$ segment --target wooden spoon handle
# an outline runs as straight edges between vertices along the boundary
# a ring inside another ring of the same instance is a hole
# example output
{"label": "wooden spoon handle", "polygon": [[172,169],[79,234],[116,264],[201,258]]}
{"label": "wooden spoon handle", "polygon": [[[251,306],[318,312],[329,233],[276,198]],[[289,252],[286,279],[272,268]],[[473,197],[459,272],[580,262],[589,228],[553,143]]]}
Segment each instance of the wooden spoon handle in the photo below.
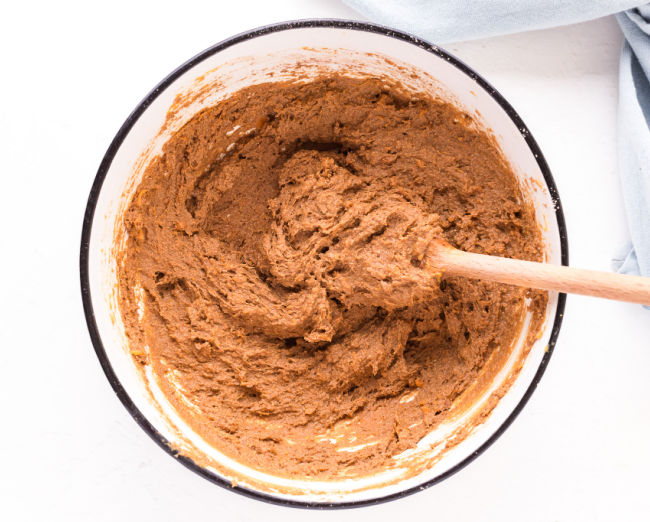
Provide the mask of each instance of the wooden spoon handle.
{"label": "wooden spoon handle", "polygon": [[579,294],[650,305],[650,278],[582,269],[473,253],[465,252],[444,244],[436,244],[428,256],[430,269],[453,275],[462,276],[539,289]]}

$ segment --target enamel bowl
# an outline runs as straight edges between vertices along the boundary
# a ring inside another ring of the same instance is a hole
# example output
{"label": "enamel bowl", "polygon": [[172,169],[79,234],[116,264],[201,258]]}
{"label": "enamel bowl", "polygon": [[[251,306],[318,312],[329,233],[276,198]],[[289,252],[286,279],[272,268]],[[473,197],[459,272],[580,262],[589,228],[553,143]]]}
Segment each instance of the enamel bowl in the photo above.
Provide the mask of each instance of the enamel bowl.
{"label": "enamel bowl", "polygon": [[[130,355],[116,301],[116,278],[113,236],[125,206],[149,160],[159,152],[164,141],[199,110],[216,103],[238,89],[252,84],[300,77],[304,81],[317,74],[329,71],[361,76],[368,75],[396,78],[412,89],[427,90],[456,104],[493,136],[518,177],[526,198],[533,202],[544,240],[548,263],[568,264],[566,231],[557,190],[548,167],[533,137],[509,103],[472,69],[438,47],[407,34],[371,24],[334,20],[309,20],[266,26],[231,38],[208,49],[186,62],[155,87],[129,116],[106,152],[91,191],[84,219],[80,262],[83,303],[92,343],[112,388],[139,425],[168,453],[200,475],[235,492],[280,504],[319,508],[355,506],[394,499],[431,486],[464,467],[486,449],[507,428],[526,403],[545,370],[557,338],[564,307],[564,295],[550,294],[541,336],[526,355],[521,348],[526,326],[503,370],[467,414],[444,423],[428,434],[411,454],[427,459],[428,465],[413,474],[404,469],[351,480],[321,482],[275,477],[247,467],[210,447],[179,418],[159,390],[151,372],[139,373]],[[497,403],[459,444],[447,444],[451,436],[468,423],[471,415],[480,411],[501,387]]]}

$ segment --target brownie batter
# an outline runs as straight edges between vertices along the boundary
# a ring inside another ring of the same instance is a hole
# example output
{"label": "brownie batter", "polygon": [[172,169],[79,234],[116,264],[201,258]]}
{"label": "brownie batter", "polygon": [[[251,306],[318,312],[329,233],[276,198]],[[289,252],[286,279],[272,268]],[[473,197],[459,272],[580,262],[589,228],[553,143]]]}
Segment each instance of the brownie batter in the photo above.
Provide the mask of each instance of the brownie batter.
{"label": "brownie batter", "polygon": [[520,331],[527,297],[544,304],[546,296],[515,287],[446,276],[433,277],[425,255],[431,240],[440,236],[462,250],[541,261],[543,248],[532,210],[523,200],[517,181],[488,136],[476,129],[471,118],[449,104],[422,94],[415,95],[385,80],[329,76],[306,83],[270,83],[241,90],[228,99],[197,114],[165,144],[163,151],[147,168],[124,217],[126,236],[118,267],[120,309],[135,359],[152,367],[165,394],[181,416],[215,447],[243,463],[278,475],[326,478],[361,475],[387,467],[393,456],[411,447],[449,415],[451,405],[476,381],[495,352],[507,350]]}

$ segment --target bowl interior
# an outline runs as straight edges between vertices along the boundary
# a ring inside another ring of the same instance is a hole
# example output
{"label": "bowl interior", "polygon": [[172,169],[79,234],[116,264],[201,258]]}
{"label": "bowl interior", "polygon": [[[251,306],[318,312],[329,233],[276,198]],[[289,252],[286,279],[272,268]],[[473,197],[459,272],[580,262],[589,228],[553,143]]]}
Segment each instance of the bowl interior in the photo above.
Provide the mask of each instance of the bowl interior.
{"label": "bowl interior", "polygon": [[[179,418],[161,393],[151,373],[144,380],[132,361],[117,305],[115,261],[113,239],[116,226],[120,226],[120,217],[149,160],[158,153],[169,136],[202,108],[213,105],[242,87],[267,81],[299,78],[305,81],[324,72],[379,76],[397,79],[413,90],[425,90],[451,101],[471,115],[484,130],[491,132],[519,179],[526,198],[533,202],[543,235],[548,262],[560,264],[562,259],[562,240],[554,200],[540,165],[544,164],[527,140],[527,131],[481,80],[445,54],[402,36],[395,37],[382,30],[372,31],[353,26],[312,26],[304,24],[253,32],[207,51],[183,66],[152,93],[138,117],[131,116],[109,152],[101,190],[90,197],[96,200],[88,247],[88,280],[89,296],[106,366],[110,365],[117,381],[147,422],[175,448],[197,457],[204,475],[284,500],[322,503],[361,502],[400,493],[444,476],[464,463],[498,434],[519,406],[538,373],[549,344],[558,305],[558,295],[550,293],[542,335],[525,357],[518,373],[513,370],[522,363],[520,356],[527,330],[526,326],[506,366],[472,411],[435,429],[405,459],[405,469],[412,456],[429,459],[426,469],[413,476],[399,469],[359,479],[334,482],[301,481],[271,476],[249,468],[225,456],[207,444]],[[445,448],[448,437],[464,426],[509,378],[513,381],[482,424],[475,426],[464,440],[450,449]]]}

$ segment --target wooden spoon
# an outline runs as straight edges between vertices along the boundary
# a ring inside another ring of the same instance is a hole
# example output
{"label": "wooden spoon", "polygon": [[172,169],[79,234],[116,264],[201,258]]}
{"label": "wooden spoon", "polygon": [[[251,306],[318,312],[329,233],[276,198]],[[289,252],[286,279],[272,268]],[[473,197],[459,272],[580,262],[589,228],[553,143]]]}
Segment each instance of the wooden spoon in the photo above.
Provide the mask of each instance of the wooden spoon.
{"label": "wooden spoon", "polygon": [[467,252],[456,249],[441,239],[431,245],[427,254],[427,263],[431,270],[448,274],[558,292],[579,294],[650,305],[650,277],[645,277],[604,272],[500,257]]}

